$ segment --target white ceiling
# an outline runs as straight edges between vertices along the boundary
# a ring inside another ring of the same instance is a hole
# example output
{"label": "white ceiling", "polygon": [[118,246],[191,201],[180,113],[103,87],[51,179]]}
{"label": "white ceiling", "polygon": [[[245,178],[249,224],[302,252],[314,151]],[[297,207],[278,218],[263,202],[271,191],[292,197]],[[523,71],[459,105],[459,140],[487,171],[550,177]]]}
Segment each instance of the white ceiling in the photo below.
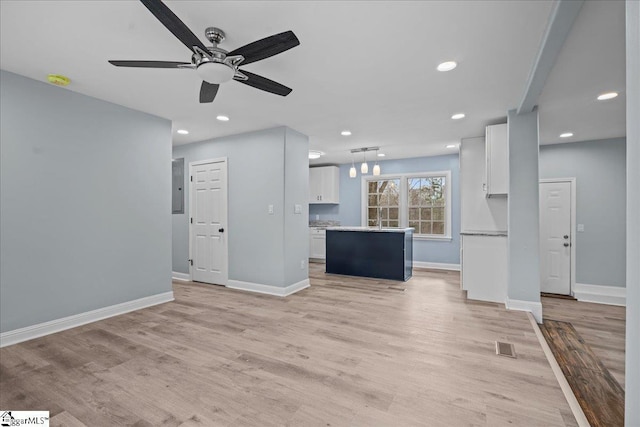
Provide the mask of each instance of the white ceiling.
{"label": "white ceiling", "polygon": [[[623,1],[585,1],[552,71],[547,80],[539,101],[540,140],[542,144],[612,138],[626,135],[625,120],[626,103],[625,90],[625,6]],[[596,101],[598,94],[612,91],[619,92],[619,97],[609,101]],[[575,133],[572,138],[562,139],[558,136],[565,132]]]}
{"label": "white ceiling", "polygon": [[[379,145],[389,159],[448,153],[445,145],[465,137],[481,135],[486,124],[503,121],[507,110],[518,106],[552,7],[550,1],[280,1],[166,1],[167,5],[204,41],[203,28],[217,25],[228,34],[221,47],[230,50],[281,31],[294,30],[302,45],[277,56],[245,66],[249,70],[294,88],[288,97],[279,97],[233,81],[223,84],[213,104],[198,104],[200,81],[194,70],[119,69],[107,63],[108,59],[127,59],[190,61],[190,52],[137,1],[1,1],[0,6],[0,68],[42,81],[50,73],[66,74],[73,80],[68,89],[173,120],[174,145],[281,125],[286,125],[310,136],[310,148],[325,151],[327,155],[311,163],[341,163],[350,161],[350,148]],[[624,2],[586,2],[540,99],[541,143],[558,142],[557,134],[570,129],[581,140],[624,135],[624,95],[604,104],[593,100],[600,91],[624,90]],[[435,66],[445,60],[457,60],[459,67],[448,73],[437,72]],[[464,111],[466,119],[453,122],[451,114]],[[218,113],[232,118],[225,124],[214,119]],[[191,131],[187,136],[174,134],[179,127]],[[350,137],[339,136],[344,128],[354,132]]]}

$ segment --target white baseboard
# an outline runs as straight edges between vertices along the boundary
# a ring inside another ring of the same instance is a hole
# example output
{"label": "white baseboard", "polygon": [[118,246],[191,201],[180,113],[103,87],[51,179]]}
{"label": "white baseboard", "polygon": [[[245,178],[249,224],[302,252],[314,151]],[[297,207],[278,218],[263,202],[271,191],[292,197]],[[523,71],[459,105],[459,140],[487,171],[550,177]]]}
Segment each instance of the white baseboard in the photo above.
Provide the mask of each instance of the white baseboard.
{"label": "white baseboard", "polygon": [[622,306],[626,306],[626,288],[622,287],[595,285],[576,283],[573,289],[573,296],[579,301]]}
{"label": "white baseboard", "polygon": [[417,261],[413,261],[413,267],[417,268],[434,269],[446,270],[455,271],[460,271],[460,264],[437,263]]}
{"label": "white baseboard", "polygon": [[508,310],[512,310],[530,312],[534,317],[537,322],[541,324],[543,320],[542,319],[542,306],[541,302],[537,302],[520,300],[514,300],[507,297],[505,303],[505,305]]}
{"label": "white baseboard", "polygon": [[118,315],[148,307],[172,301],[175,299],[172,291],[171,291],[102,308],[50,321],[5,332],[0,334],[0,347],[3,347],[62,331]]}
{"label": "white baseboard", "polygon": [[283,297],[285,297],[297,292],[310,286],[310,282],[308,278],[286,287],[282,287],[235,280],[228,280],[227,287],[229,288],[265,294]]}
{"label": "white baseboard", "polygon": [[172,272],[172,278],[173,280],[186,281],[191,281],[191,279],[190,274],[183,273],[177,272]]}

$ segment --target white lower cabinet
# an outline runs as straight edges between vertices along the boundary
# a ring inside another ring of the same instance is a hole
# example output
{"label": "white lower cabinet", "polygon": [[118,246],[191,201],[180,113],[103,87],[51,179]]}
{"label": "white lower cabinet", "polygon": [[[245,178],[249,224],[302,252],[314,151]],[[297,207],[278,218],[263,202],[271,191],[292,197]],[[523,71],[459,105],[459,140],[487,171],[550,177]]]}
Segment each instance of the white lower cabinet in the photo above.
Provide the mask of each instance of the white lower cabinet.
{"label": "white lower cabinet", "polygon": [[505,303],[507,294],[507,235],[477,235],[463,234],[462,239],[462,248],[461,253],[462,289],[467,291],[467,298],[477,300]]}
{"label": "white lower cabinet", "polygon": [[309,254],[309,258],[318,259],[326,259],[326,230],[314,228],[310,228],[310,239]]}

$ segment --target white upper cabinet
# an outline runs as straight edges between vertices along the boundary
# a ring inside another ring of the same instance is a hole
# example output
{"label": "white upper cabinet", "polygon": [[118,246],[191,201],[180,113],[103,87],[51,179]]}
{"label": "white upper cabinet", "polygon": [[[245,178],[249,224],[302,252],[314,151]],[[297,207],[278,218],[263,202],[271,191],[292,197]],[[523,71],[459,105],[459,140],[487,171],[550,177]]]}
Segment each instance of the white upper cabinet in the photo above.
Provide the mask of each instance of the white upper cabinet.
{"label": "white upper cabinet", "polygon": [[339,204],[339,168],[336,166],[326,166],[322,167],[309,168],[309,204]]}
{"label": "white upper cabinet", "polygon": [[507,124],[500,124],[486,127],[486,144],[485,148],[486,164],[485,190],[487,197],[498,196],[507,196],[508,192],[509,178],[509,163],[508,152],[507,129]]}
{"label": "white upper cabinet", "polygon": [[481,137],[462,139],[460,147],[460,181],[461,203],[461,232],[486,231],[507,231],[507,197],[495,197],[487,198],[484,181],[486,177],[485,146],[485,138]]}

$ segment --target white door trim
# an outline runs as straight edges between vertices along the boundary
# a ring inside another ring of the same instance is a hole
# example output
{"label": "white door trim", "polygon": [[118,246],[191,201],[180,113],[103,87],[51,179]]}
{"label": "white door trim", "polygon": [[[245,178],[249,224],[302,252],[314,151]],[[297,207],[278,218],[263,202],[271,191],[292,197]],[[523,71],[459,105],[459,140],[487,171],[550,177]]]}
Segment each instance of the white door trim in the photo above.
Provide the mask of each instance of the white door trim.
{"label": "white door trim", "polygon": [[571,242],[570,283],[570,293],[573,297],[576,283],[576,249],[577,235],[576,212],[576,177],[567,177],[565,178],[550,178],[540,179],[538,183],[549,183],[566,182],[570,183],[571,193],[571,198],[570,202],[571,206],[571,231],[572,235]]}
{"label": "white door trim", "polygon": [[[193,207],[194,199],[192,193],[192,183],[191,178],[193,175],[193,168],[200,165],[220,162],[224,162],[226,166],[226,173],[225,180],[227,187],[226,195],[227,217],[228,222],[228,189],[229,185],[228,180],[228,157],[220,157],[218,158],[208,159],[189,162],[189,172],[188,176],[189,194],[189,210],[187,214],[189,230],[188,232],[189,236],[189,246],[188,253],[189,259],[193,259],[192,249],[191,214]],[[227,276],[224,285],[225,287],[227,285],[229,273],[228,260],[228,256],[225,259],[226,263],[226,270]],[[228,224],[227,225],[227,237],[224,241],[225,246],[225,250],[228,255]],[[189,263],[189,281],[193,281],[192,268],[191,263]]]}

